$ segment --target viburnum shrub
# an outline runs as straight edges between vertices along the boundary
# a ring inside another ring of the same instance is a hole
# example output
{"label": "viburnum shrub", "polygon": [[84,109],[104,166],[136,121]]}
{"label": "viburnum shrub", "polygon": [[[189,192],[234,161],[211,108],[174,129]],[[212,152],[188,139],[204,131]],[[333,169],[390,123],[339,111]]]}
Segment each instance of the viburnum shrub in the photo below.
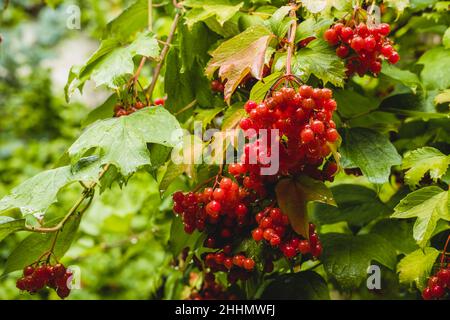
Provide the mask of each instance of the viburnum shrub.
{"label": "viburnum shrub", "polygon": [[[330,291],[339,298],[447,299],[450,286],[450,270],[447,258],[449,207],[449,119],[450,55],[447,18],[443,2],[373,1],[222,1],[204,0],[162,3],[147,8],[138,0],[107,24],[100,47],[85,64],[71,69],[65,91],[67,100],[89,80],[112,92],[106,101],[87,115],[82,133],[59,159],[58,165],[21,183],[0,201],[0,239],[7,249],[15,245],[8,260],[1,267],[4,274],[23,272],[13,280],[20,292],[42,297],[78,298],[97,289],[99,297],[155,297],[198,300],[211,299],[330,299]],[[26,158],[0,170],[6,181],[26,162]],[[8,145],[0,159],[13,155],[16,145],[26,145],[28,135],[21,132],[19,142]],[[27,91],[24,99],[9,98],[8,105],[27,104],[35,97]],[[69,285],[75,276],[81,276],[79,291]],[[7,88],[24,75],[15,74],[8,77]],[[68,118],[64,111],[55,118],[51,125]],[[28,126],[36,114],[28,118],[17,126]],[[67,257],[63,257],[74,241],[78,243]],[[63,136],[72,131],[64,127],[59,133]],[[71,263],[81,268],[80,274],[74,272]],[[42,94],[45,105],[53,101]]]}

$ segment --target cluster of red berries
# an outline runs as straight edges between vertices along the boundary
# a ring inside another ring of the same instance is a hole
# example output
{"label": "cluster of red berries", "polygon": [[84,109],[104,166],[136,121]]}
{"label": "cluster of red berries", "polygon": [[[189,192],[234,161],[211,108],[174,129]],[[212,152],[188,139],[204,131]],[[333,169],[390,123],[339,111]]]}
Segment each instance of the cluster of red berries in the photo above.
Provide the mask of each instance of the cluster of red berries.
{"label": "cluster of red berries", "polygon": [[272,246],[272,247],[279,248],[286,258],[293,258],[299,253],[303,255],[311,254],[315,258],[320,257],[322,250],[322,246],[317,234],[315,231],[315,226],[310,223],[309,230],[310,235],[309,240],[301,239],[292,229],[290,226],[288,217],[278,208],[271,208],[271,209],[260,212],[256,215],[256,220],[258,224],[258,227],[252,231],[252,237],[256,242],[264,240]]}
{"label": "cluster of red berries", "polygon": [[450,287],[450,268],[442,268],[433,276],[429,278],[428,282],[428,286],[423,290],[422,295],[423,299],[426,300],[439,299],[443,298],[447,291]]}
{"label": "cluster of red berries", "polygon": [[215,277],[213,273],[207,273],[203,281],[202,288],[198,291],[194,292],[190,295],[189,300],[236,300],[239,298],[234,294],[229,292],[220,284],[216,282]]}
{"label": "cluster of red berries", "polygon": [[323,161],[331,152],[328,143],[333,143],[337,141],[339,136],[336,126],[331,117],[337,106],[336,102],[332,97],[332,91],[328,89],[313,88],[303,84],[297,91],[293,88],[284,87],[273,93],[272,97],[259,104],[253,101],[248,101],[244,107],[249,116],[241,120],[240,126],[249,138],[266,128],[268,136],[263,136],[251,141],[245,146],[241,161],[244,172],[249,173],[250,178],[255,181],[262,167],[270,166],[265,159],[271,155],[273,147],[269,137],[277,128],[278,132],[276,142],[279,152],[279,170],[275,176],[282,175],[294,175],[302,173],[320,180],[331,180],[337,169],[337,165],[326,165],[321,171],[319,167],[323,165]]}
{"label": "cluster of red berries", "polygon": [[248,271],[252,271],[255,266],[255,261],[251,258],[246,258],[244,254],[237,254],[233,256],[231,255],[226,255],[227,248],[228,246],[231,250],[231,246],[227,245],[221,252],[214,253],[210,253],[206,254],[205,259],[205,265],[214,271],[227,271],[233,268],[240,268],[244,269]]}
{"label": "cluster of red berries", "polygon": [[[146,107],[147,107],[143,102],[139,101],[137,101],[134,105],[129,107],[122,104],[117,104],[114,109],[114,117],[119,117],[129,115],[137,111]],[[164,106],[165,102],[165,98],[158,98],[154,100],[153,105],[158,106]]]}
{"label": "cluster of red berries", "polygon": [[[336,53],[339,57],[346,60],[347,75],[349,76],[355,73],[362,76],[370,71],[375,75],[380,73],[382,66],[382,56],[390,63],[394,64],[398,62],[400,57],[392,45],[392,43],[387,37],[390,32],[390,24],[382,23],[374,27],[370,27],[364,23],[359,23],[358,25],[354,25],[354,21],[350,21],[346,23],[337,23],[324,33],[325,40],[332,46],[337,46]],[[355,26],[351,27],[352,24]]]}
{"label": "cluster of red berries", "polygon": [[[227,177],[223,177],[213,189],[209,187],[199,192],[191,192],[184,194],[180,191],[173,194],[174,206],[174,211],[182,216],[185,232],[191,234],[194,230],[204,231],[206,226],[209,226],[209,230],[210,236],[207,240],[209,241],[208,247],[213,248],[217,248],[219,244],[216,238],[220,238],[225,241],[232,238],[234,234],[238,233],[250,223],[251,221],[247,204],[248,191],[241,187],[235,182]],[[218,225],[220,225],[220,230],[216,230]]]}
{"label": "cluster of red berries", "polygon": [[69,296],[71,290],[68,285],[73,274],[62,265],[59,263],[53,266],[48,264],[40,265],[36,267],[30,266],[25,267],[23,271],[23,277],[17,280],[16,285],[17,288],[23,291],[27,291],[31,294],[33,294],[47,286],[50,288],[55,289],[59,297],[63,299]]}

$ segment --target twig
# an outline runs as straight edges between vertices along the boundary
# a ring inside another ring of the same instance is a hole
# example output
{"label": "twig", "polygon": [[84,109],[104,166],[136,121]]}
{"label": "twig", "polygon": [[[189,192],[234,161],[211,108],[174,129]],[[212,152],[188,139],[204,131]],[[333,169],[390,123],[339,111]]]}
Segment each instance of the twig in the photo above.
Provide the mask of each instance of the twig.
{"label": "twig", "polygon": [[445,256],[447,249],[447,247],[450,241],[450,234],[447,239],[441,256],[440,264],[441,270],[444,266],[444,262]]}
{"label": "twig", "polygon": [[288,44],[286,62],[286,75],[291,75],[292,73],[291,65],[292,61],[292,57],[295,49],[295,43],[294,45],[297,26],[297,22],[296,11],[298,8],[294,1],[291,1],[290,5],[292,7],[289,13],[289,16],[294,19],[293,20],[290,27],[288,35]]}
{"label": "twig", "polygon": [[179,110],[175,113],[173,114],[176,116],[189,109],[193,107],[194,107],[197,102],[197,101],[195,98],[194,100],[184,107],[183,108]]}
{"label": "twig", "polygon": [[[154,90],[165,59],[169,50],[170,45],[173,39],[177,26],[180,16],[181,16],[179,12],[177,12],[172,23],[170,31],[167,39],[159,58],[159,61],[155,69],[153,74],[152,81],[146,92],[146,96],[147,100],[151,101],[153,92]],[[177,2],[177,9],[179,4]]]}
{"label": "twig", "polygon": [[[77,210],[84,201],[88,198],[90,198],[88,204],[83,209],[80,213],[84,213],[92,202],[93,194],[94,190],[98,183],[94,181],[88,188],[83,191],[82,195],[64,217],[56,226],[52,227],[34,227],[26,226],[25,229],[26,231],[42,233],[51,233],[56,232],[62,229],[65,224],[69,219]],[[98,178],[99,182],[104,175],[107,171],[111,165],[107,164],[103,169]]]}

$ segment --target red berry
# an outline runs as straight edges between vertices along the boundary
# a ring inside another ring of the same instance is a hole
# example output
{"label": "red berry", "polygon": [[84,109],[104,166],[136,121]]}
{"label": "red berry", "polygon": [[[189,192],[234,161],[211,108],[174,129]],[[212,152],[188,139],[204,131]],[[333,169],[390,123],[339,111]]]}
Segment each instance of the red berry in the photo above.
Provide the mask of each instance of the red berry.
{"label": "red berry", "polygon": [[58,296],[62,299],[64,299],[68,297],[70,293],[71,290],[69,288],[65,287],[58,287],[56,293],[57,291]]}
{"label": "red berry", "polygon": [[231,188],[232,184],[232,180],[229,178],[222,178],[222,180],[220,182],[220,187],[225,190],[229,190]]}
{"label": "red berry", "polygon": [[388,60],[391,64],[395,64],[400,60],[400,56],[399,55],[395,50],[388,59]]}
{"label": "red berry", "polygon": [[255,265],[255,261],[253,259],[249,258],[247,258],[246,260],[245,258],[244,264],[244,268],[249,271],[253,269]]}
{"label": "red berry", "polygon": [[428,287],[427,287],[423,290],[422,295],[423,299],[425,300],[429,300],[433,299],[433,294],[430,288]]}
{"label": "red berry", "polygon": [[252,231],[252,236],[255,241],[261,241],[263,239],[263,235],[264,233],[263,229],[259,228],[256,229]]}
{"label": "red berry", "polygon": [[224,266],[228,269],[231,269],[233,266],[233,259],[228,257],[226,258],[225,258],[223,262]]}
{"label": "red berry", "polygon": [[244,106],[244,110],[245,109],[247,113],[250,113],[250,111],[256,108],[258,104],[256,102],[249,100],[249,102],[248,100]]}
{"label": "red berry", "polygon": [[327,141],[331,142],[335,142],[339,137],[339,134],[337,130],[333,128],[331,128],[326,131],[326,137]]}
{"label": "red berry", "polygon": [[21,278],[16,281],[16,286],[19,290],[23,291],[27,290],[27,284],[25,278]]}
{"label": "red berry", "polygon": [[375,74],[377,74],[381,72],[382,67],[381,63],[377,61],[373,61],[370,66],[370,71],[374,73]]}
{"label": "red berry", "polygon": [[394,50],[392,46],[388,44],[389,45],[386,45],[382,46],[381,50],[381,54],[385,56],[387,58],[389,58],[392,54]]}
{"label": "red berry", "polygon": [[213,199],[219,202],[221,202],[225,197],[225,191],[222,189],[220,188],[218,188],[213,191]]}
{"label": "red berry", "polygon": [[165,99],[163,98],[158,98],[154,100],[154,105],[164,106],[165,102]]}
{"label": "red berry", "polygon": [[441,284],[448,287],[450,286],[450,270],[448,269],[441,269],[437,274],[437,276]]}
{"label": "red berry", "polygon": [[277,235],[272,235],[272,236],[269,241],[271,246],[277,247],[276,246],[280,245],[281,241],[281,238]]}
{"label": "red berry", "polygon": [[363,49],[365,46],[365,41],[362,37],[358,36],[357,36],[353,38],[351,42],[351,48],[355,50],[355,51],[359,51]]}
{"label": "red berry", "polygon": [[267,229],[265,229],[263,233],[263,236],[265,240],[270,241],[275,232],[273,229],[269,228]]}
{"label": "red berry", "polygon": [[380,34],[384,36],[387,36],[390,32],[390,28],[389,24],[385,23],[381,23],[378,27],[379,28],[377,28]]}
{"label": "red berry", "polygon": [[24,268],[23,273],[24,276],[29,276],[33,274],[35,270],[34,267],[30,266],[28,266]]}
{"label": "red berry", "polygon": [[442,297],[445,293],[445,288],[440,285],[433,285],[435,286],[431,287],[431,290],[433,297],[438,299]]}
{"label": "red berry", "polygon": [[341,36],[343,40],[347,40],[351,38],[353,35],[353,29],[349,27],[343,27],[341,31]]}
{"label": "red berry", "polygon": [[325,131],[325,127],[322,121],[318,120],[314,120],[311,124],[311,128],[314,133],[317,134],[321,134]]}
{"label": "red berry", "polygon": [[302,130],[300,135],[303,143],[308,143],[314,140],[314,134],[313,130],[306,128]]}
{"label": "red berry", "polygon": [[339,41],[337,31],[333,29],[329,29],[325,31],[324,36],[325,40],[331,45],[336,45],[338,42]]}
{"label": "red berry", "polygon": [[221,208],[221,206],[219,202],[214,200],[210,202],[206,205],[206,211],[210,216],[217,217],[219,212],[220,212]]}
{"label": "red berry", "polygon": [[284,249],[284,255],[288,258],[292,258],[296,255],[297,251],[296,253],[296,248],[295,248],[291,246],[286,246]]}
{"label": "red berry", "polygon": [[345,45],[340,45],[336,50],[336,55],[341,58],[346,58],[349,53],[349,48]]}
{"label": "red berry", "polygon": [[374,50],[377,44],[375,38],[372,36],[368,36],[370,37],[365,38],[365,49],[370,52]]}
{"label": "red berry", "polygon": [[313,88],[311,86],[303,85],[301,87],[300,85],[299,91],[300,95],[304,98],[308,98],[312,96],[313,92]]}

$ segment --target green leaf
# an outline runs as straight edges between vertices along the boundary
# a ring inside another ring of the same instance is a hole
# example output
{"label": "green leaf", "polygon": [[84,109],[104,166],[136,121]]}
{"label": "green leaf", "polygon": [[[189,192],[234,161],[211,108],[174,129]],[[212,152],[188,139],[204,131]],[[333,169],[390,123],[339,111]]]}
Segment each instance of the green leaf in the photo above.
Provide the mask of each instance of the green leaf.
{"label": "green leaf", "polygon": [[241,119],[245,117],[247,115],[244,108],[242,103],[239,102],[232,105],[226,110],[224,114],[224,118],[222,124],[222,131],[225,131],[229,129],[233,129],[237,127]]}
{"label": "green leaf", "polygon": [[384,111],[393,113],[397,115],[403,115],[411,117],[423,119],[425,120],[437,118],[437,119],[442,118],[448,119],[448,113],[441,113],[437,112],[434,101],[434,97],[437,93],[437,91],[429,91],[427,96],[416,94],[404,93],[391,96],[383,100],[379,108]]}
{"label": "green leaf", "polygon": [[415,284],[418,289],[423,290],[426,285],[427,280],[432,270],[434,264],[436,260],[439,255],[439,251],[434,248],[430,247],[425,247],[427,248],[417,250],[405,256],[399,263],[397,267],[397,271],[399,274],[399,282],[405,284],[410,285]]}
{"label": "green leaf", "polygon": [[147,147],[147,143],[154,143],[166,146],[173,147],[179,142],[182,134],[178,121],[166,110],[160,107],[152,107],[143,109],[128,116],[98,121],[88,127],[69,149],[69,155],[75,163],[88,151],[93,148],[100,148],[100,165],[109,164],[114,164],[122,175],[127,176],[133,173],[139,168],[145,165],[150,165],[150,155]]}
{"label": "green leaf", "polygon": [[269,27],[276,36],[280,38],[284,37],[288,30],[291,22],[292,18],[286,17],[288,14],[291,8],[290,6],[282,6],[275,11],[271,17],[267,20],[265,24]]}
{"label": "green leaf", "polygon": [[348,89],[343,90],[334,90],[333,96],[336,101],[338,105],[338,110],[339,114],[346,118],[354,118],[364,114],[368,113],[373,110],[377,109],[378,105],[377,99],[364,96],[360,94],[355,91]]}
{"label": "green leaf", "polygon": [[98,120],[109,118],[113,117],[114,109],[115,104],[116,106],[117,100],[117,95],[113,94],[101,105],[89,112],[89,113],[85,120],[84,119],[81,125],[86,126]]}
{"label": "green leaf", "polygon": [[362,115],[355,118],[349,119],[347,122],[350,127],[359,127],[368,128],[381,133],[387,133],[391,131],[398,132],[401,122],[395,114],[387,112],[378,111],[374,111],[367,114]]}
{"label": "green leaf", "polygon": [[[51,248],[56,233],[34,233],[25,238],[13,251],[8,258],[7,262],[6,262],[4,274],[7,274],[14,271],[23,269],[24,267],[36,262],[37,259]],[[69,248],[76,235],[81,218],[79,215],[75,214],[70,217],[62,229],[58,234],[53,253],[59,260],[64,255]]]}
{"label": "green leaf", "polygon": [[384,219],[377,222],[373,227],[370,232],[378,235],[382,237],[386,240],[390,242],[391,244],[399,253],[406,254],[410,253],[418,248],[418,247],[413,237],[413,222],[405,220]]}
{"label": "green leaf", "polygon": [[443,38],[443,44],[446,49],[450,49],[450,26],[445,32]]}
{"label": "green leaf", "polygon": [[223,0],[205,0],[201,1],[197,0],[188,0],[184,1],[183,5],[187,7],[191,7],[193,9],[188,10],[185,17],[187,25],[191,28],[195,23],[206,20],[210,18],[214,18],[219,24],[223,26],[225,22],[232,18],[243,6],[243,2],[233,5],[229,1]]}
{"label": "green leaf", "polygon": [[270,89],[275,82],[279,79],[282,74],[282,72],[276,72],[258,81],[253,87],[250,93],[250,98],[248,99],[259,103],[263,101],[266,94]]}
{"label": "green leaf", "polygon": [[291,226],[296,232],[306,238],[309,238],[309,223],[307,215],[307,203],[311,201],[326,203],[332,205],[336,205],[332,194],[330,191],[321,181],[315,180],[306,176],[301,176],[295,179],[288,178],[280,180],[277,184],[275,189],[277,198],[277,202],[283,213],[288,215]]}
{"label": "green leaf", "polygon": [[262,295],[261,299],[274,300],[329,300],[330,298],[327,285],[324,279],[318,274],[312,271],[304,271],[299,273],[289,274],[284,274],[277,277],[267,287]]}
{"label": "green leaf", "polygon": [[204,234],[200,233],[201,232],[196,231],[192,234],[187,234],[184,230],[184,225],[180,218],[172,219],[172,223],[170,232],[170,236],[168,245],[172,253],[175,257],[179,255],[183,250],[184,248],[188,247],[192,250],[194,250],[203,242]]}
{"label": "green leaf", "polygon": [[446,89],[441,92],[442,93],[437,94],[434,100],[434,102],[436,105],[439,104],[443,104],[445,103],[450,104],[450,89]]}
{"label": "green leaf", "polygon": [[314,210],[311,219],[320,224],[331,224],[346,220],[350,225],[358,226],[360,227],[368,223],[382,215],[387,214],[391,212],[390,208],[385,205],[379,198],[376,192],[363,186],[348,184],[342,184],[330,188],[337,205],[337,207],[326,205],[320,203],[314,206]]}
{"label": "green leaf", "polygon": [[10,217],[6,216],[0,216],[0,242],[4,239],[9,235],[17,231],[23,230],[25,226],[25,219],[14,219]]}
{"label": "green leaf", "polygon": [[355,236],[346,234],[329,233],[320,236],[323,244],[323,253],[321,259],[328,276],[335,279],[340,287],[347,290],[357,288],[363,280],[367,278],[367,268],[375,261],[393,270],[395,269],[396,263],[396,254],[394,249],[389,242],[377,235],[369,234]]}
{"label": "green leaf", "polygon": [[400,219],[417,218],[414,226],[413,235],[420,247],[425,247],[432,235],[434,230],[436,227],[438,220],[443,219],[448,221],[450,220],[448,191],[444,191],[438,187],[430,186],[431,187],[426,187],[409,194],[394,208],[395,212],[391,217]]}
{"label": "green leaf", "polygon": [[147,26],[148,22],[148,0],[138,0],[134,2],[134,3],[124,10],[123,10],[121,14],[111,21],[110,21],[106,27],[105,34],[103,38],[114,38],[124,40],[128,39],[130,35],[134,34],[138,31],[143,30]]}
{"label": "green leaf", "polygon": [[265,27],[261,25],[257,25],[246,30],[242,33],[224,42],[216,49],[211,53],[212,57],[206,68],[206,74],[210,79],[218,68],[219,70],[219,75],[223,80],[227,80],[225,85],[224,96],[226,101],[229,102],[232,94],[245,76],[250,73],[254,78],[261,79],[266,56],[266,51],[270,41],[274,35]]}
{"label": "green leaf", "polygon": [[408,169],[405,175],[406,182],[411,186],[417,186],[424,175],[429,171],[431,177],[435,182],[445,174],[450,163],[450,157],[445,155],[437,149],[430,147],[424,147],[407,153],[404,158],[402,166],[402,169]]}
{"label": "green leaf", "polygon": [[360,168],[363,173],[371,183],[382,184],[388,181],[392,166],[401,164],[401,158],[397,151],[388,138],[372,130],[364,128],[344,128],[342,134],[342,144],[340,148],[341,157],[341,163],[344,168]]}
{"label": "green leaf", "polygon": [[82,89],[85,82],[90,79],[94,80],[97,86],[106,85],[110,88],[115,89],[126,83],[126,77],[134,73],[134,66],[133,57],[139,55],[154,58],[159,55],[159,46],[154,34],[148,32],[138,33],[134,41],[123,43],[118,39],[114,38],[109,38],[102,41],[98,50],[95,52],[84,66],[78,69],[72,69],[65,89],[67,98],[77,89]]}
{"label": "green leaf", "polygon": [[218,107],[214,108],[211,108],[207,109],[199,108],[195,110],[196,115],[195,116],[195,120],[198,121],[202,122],[203,129],[205,129],[216,117],[219,114],[223,111],[223,107]]}
{"label": "green leaf", "polygon": [[385,3],[390,7],[392,7],[398,11],[398,14],[401,14],[406,8],[410,6],[410,0],[384,0],[384,4]]}
{"label": "green leaf", "polygon": [[97,163],[95,163],[75,172],[70,166],[66,166],[42,172],[24,182],[12,190],[10,195],[5,196],[0,202],[0,212],[16,208],[20,210],[23,215],[32,214],[45,214],[48,208],[57,201],[57,195],[60,189],[76,181],[87,181],[92,182],[97,181],[100,169]]}
{"label": "green leaf", "polygon": [[383,61],[383,64],[381,73],[385,76],[411,88],[414,93],[415,93],[418,87],[422,88],[422,84],[418,76],[414,73],[408,70],[403,70]]}
{"label": "green leaf", "polygon": [[314,17],[310,17],[299,24],[297,28],[295,41],[298,42],[305,39],[312,37],[319,38],[326,29],[334,22],[330,19],[318,17],[317,19]]}
{"label": "green leaf", "polygon": [[292,71],[306,82],[312,74],[322,81],[325,85],[329,82],[334,85],[343,88],[345,76],[345,70],[343,62],[339,57],[337,57],[333,49],[324,41],[320,39],[317,39],[310,42],[306,47],[299,50],[293,60]]}
{"label": "green leaf", "polygon": [[426,51],[420,58],[417,63],[424,66],[424,67],[421,73],[421,78],[426,88],[431,89],[446,89],[450,87],[450,77],[448,76],[450,73],[450,50],[443,47],[436,47]]}

